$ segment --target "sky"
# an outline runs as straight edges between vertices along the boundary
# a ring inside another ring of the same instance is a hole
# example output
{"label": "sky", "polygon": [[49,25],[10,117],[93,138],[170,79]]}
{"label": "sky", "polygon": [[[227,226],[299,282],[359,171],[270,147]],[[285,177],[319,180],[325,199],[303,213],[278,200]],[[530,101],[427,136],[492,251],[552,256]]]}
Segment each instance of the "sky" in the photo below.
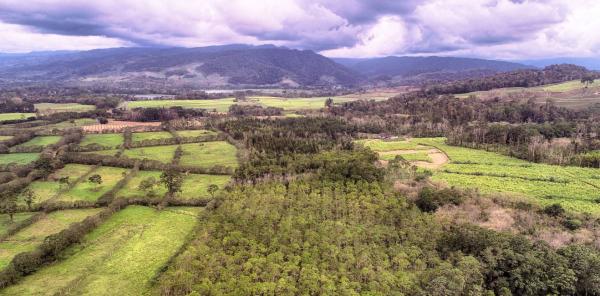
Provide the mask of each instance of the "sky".
{"label": "sky", "polygon": [[533,59],[557,57],[600,57],[600,0],[335,0],[42,0],[0,0],[0,52],[19,52],[61,50],[86,50],[100,48],[139,46],[173,46],[194,47],[228,44],[271,44],[293,48],[313,50],[329,57],[375,57],[393,55],[418,55],[463,56],[503,59]]}

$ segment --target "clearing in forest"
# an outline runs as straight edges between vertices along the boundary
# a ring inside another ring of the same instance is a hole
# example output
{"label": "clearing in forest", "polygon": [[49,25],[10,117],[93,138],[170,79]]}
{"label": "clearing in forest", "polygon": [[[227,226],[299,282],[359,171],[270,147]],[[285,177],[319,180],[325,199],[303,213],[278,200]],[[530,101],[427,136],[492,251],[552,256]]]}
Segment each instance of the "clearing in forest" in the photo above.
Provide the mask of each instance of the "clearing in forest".
{"label": "clearing in forest", "polygon": [[167,208],[161,211],[141,206],[129,206],[115,214],[85,237],[82,242],[68,249],[62,257],[64,258],[26,277],[16,284],[0,291],[0,295],[143,295],[149,292],[152,280],[168,261],[183,244],[196,223],[201,208],[177,207]]}

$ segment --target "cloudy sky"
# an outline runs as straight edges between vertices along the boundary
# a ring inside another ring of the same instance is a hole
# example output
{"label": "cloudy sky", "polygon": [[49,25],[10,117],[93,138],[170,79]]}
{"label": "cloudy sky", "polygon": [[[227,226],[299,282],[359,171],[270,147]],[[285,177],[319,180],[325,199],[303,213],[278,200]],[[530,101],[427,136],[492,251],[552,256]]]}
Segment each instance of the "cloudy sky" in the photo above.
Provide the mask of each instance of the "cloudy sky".
{"label": "cloudy sky", "polygon": [[343,57],[367,57],[393,55],[444,55],[510,59],[541,58],[564,56],[579,57],[600,57],[600,1],[596,0],[306,0],[34,0],[0,0],[0,52],[22,52],[48,50],[83,50],[97,48],[133,46],[181,46],[190,47],[236,43],[259,44],[272,44],[316,51],[328,56]]}

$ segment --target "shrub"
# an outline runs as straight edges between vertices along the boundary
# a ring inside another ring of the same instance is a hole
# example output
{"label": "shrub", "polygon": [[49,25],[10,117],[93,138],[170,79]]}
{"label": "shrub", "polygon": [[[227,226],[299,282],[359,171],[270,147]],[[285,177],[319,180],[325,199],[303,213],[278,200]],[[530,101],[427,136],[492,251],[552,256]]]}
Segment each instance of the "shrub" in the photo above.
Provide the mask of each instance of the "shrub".
{"label": "shrub", "polygon": [[440,207],[444,205],[449,204],[460,205],[464,200],[463,193],[455,189],[451,188],[447,188],[440,190],[435,189],[426,187],[421,190],[415,203],[422,211],[427,212],[434,212]]}
{"label": "shrub", "polygon": [[552,217],[559,217],[564,215],[565,213],[565,211],[563,207],[559,204],[552,204],[554,205],[550,205],[544,208],[543,212],[548,215]]}

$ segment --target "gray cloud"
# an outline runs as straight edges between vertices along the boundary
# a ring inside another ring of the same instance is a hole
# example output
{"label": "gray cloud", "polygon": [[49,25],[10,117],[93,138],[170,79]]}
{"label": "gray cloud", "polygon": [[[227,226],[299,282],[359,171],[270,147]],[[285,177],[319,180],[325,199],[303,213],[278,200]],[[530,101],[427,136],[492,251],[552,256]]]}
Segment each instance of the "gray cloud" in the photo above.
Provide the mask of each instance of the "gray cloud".
{"label": "gray cloud", "polygon": [[[600,6],[592,0],[575,0],[567,2],[559,0],[419,0],[394,1],[386,0],[286,0],[258,1],[236,0],[227,1],[213,0],[192,1],[182,0],[108,0],[98,1],[76,0],[1,0],[0,5],[0,22],[22,26],[32,32],[68,36],[93,36],[123,41],[121,43],[143,45],[194,46],[233,43],[268,43],[318,51],[331,55],[348,56],[466,53],[485,56],[485,48],[492,54],[516,55],[520,49],[527,56],[527,44],[551,45],[563,52],[569,51],[567,43],[583,55],[600,48],[600,38],[586,36],[589,40],[577,40],[578,46],[573,47],[573,40],[568,36],[578,29],[579,19],[583,19],[591,12],[600,13]],[[587,26],[600,26],[597,22],[588,22]]]}

